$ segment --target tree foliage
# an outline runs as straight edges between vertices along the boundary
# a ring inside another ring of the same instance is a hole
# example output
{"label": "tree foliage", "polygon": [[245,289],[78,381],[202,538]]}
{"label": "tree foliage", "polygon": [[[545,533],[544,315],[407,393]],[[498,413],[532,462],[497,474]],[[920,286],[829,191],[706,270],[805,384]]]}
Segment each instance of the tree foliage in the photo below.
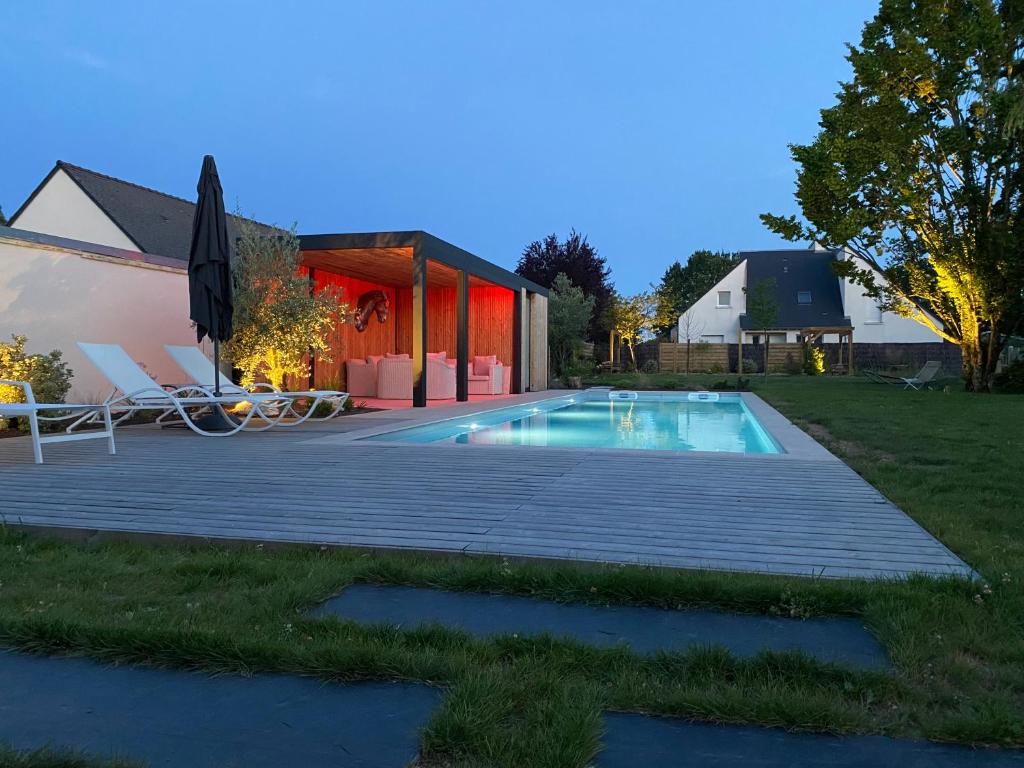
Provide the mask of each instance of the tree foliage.
{"label": "tree foliage", "polygon": [[654,289],[656,300],[656,310],[655,331],[659,336],[668,336],[682,314],[732,270],[737,264],[737,254],[719,251],[697,250],[692,253],[684,266],[678,260],[667,268],[660,282]]}
{"label": "tree foliage", "polygon": [[574,285],[564,273],[560,273],[554,279],[548,301],[548,324],[549,346],[555,376],[561,376],[575,360],[582,342],[587,332],[593,315],[595,300],[593,296],[586,296],[580,288]]}
{"label": "tree foliage", "polygon": [[647,334],[653,332],[654,326],[656,304],[654,294],[644,292],[629,297],[613,296],[611,316],[613,325],[612,329],[627,346],[634,369],[636,368],[635,346],[642,341]]}
{"label": "tree foliage", "polygon": [[515,270],[517,274],[548,288],[552,287],[557,276],[562,273],[587,296],[594,298],[594,309],[588,327],[587,336],[591,341],[599,339],[608,328],[601,322],[609,317],[608,310],[611,304],[614,291],[606,261],[587,240],[586,236],[572,230],[565,241],[560,242],[556,234],[550,234],[542,240],[530,243],[524,250]]}
{"label": "tree foliage", "polygon": [[865,287],[865,293],[881,300],[883,308],[920,322],[945,339],[961,346],[964,378],[974,391],[988,390],[1005,337],[1020,328],[1024,312],[1024,258],[1020,214],[1024,185],[1020,126],[1024,45],[1024,5],[1015,0],[883,0],[878,15],[866,25],[860,44],[849,49],[854,79],[842,85],[835,105],[821,112],[820,132],[811,144],[790,147],[799,168],[796,195],[806,223],[792,217],[762,216],[768,227],[790,239],[813,239],[829,247],[845,247],[856,256],[837,265],[839,272]]}
{"label": "tree foliage", "polygon": [[347,307],[334,289],[328,288],[313,292],[307,278],[299,274],[300,259],[299,242],[294,230],[269,237],[242,217],[238,217],[240,235],[233,264],[234,302],[234,335],[226,346],[235,366],[243,372],[243,385],[250,385],[263,375],[274,386],[283,388],[286,375],[303,375],[308,369],[306,355],[311,352],[320,359],[330,361],[327,335],[340,323],[345,322]]}
{"label": "tree foliage", "polygon": [[777,299],[777,281],[773,276],[756,281],[752,286],[743,288],[746,298],[746,314],[752,325],[763,331],[764,373],[766,379],[768,375],[769,330],[778,324],[779,303]]}
{"label": "tree foliage", "polygon": [[[46,403],[63,403],[66,395],[70,388],[73,372],[63,360],[60,350],[54,350],[47,354],[26,354],[25,349],[27,338],[23,335],[12,335],[12,342],[0,343],[0,379],[24,381],[30,384],[37,402]],[[0,403],[13,403],[24,402],[25,393],[21,387],[0,384]],[[22,430],[28,430],[28,419],[20,418],[19,425]],[[1,428],[4,420],[0,420]]]}

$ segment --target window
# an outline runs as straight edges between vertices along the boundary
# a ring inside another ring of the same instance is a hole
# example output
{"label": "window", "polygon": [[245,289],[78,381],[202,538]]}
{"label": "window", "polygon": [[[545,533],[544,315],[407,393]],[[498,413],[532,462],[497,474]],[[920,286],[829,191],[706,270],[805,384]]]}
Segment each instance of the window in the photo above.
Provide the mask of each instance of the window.
{"label": "window", "polygon": [[798,304],[804,305],[812,303],[812,298],[811,291],[798,291],[797,298]]}
{"label": "window", "polygon": [[876,299],[865,295],[866,308],[865,306],[865,323],[879,324],[883,322],[883,316],[881,307]]}
{"label": "window", "polygon": [[731,307],[731,291],[725,290],[727,291],[717,291],[717,307]]}

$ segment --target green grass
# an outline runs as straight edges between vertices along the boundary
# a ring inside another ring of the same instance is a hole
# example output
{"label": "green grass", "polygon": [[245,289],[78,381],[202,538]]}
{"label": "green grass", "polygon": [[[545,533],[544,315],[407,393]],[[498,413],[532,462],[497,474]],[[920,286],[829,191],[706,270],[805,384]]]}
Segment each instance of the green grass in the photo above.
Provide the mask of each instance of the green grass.
{"label": "green grass", "polygon": [[[854,379],[751,377],[755,390],[815,435],[982,573],[986,584],[914,578],[905,582],[842,581],[622,567],[516,562],[493,558],[456,558],[304,548],[155,547],[125,544],[76,545],[0,530],[0,644],[36,652],[81,654],[108,661],[236,673],[285,672],[329,680],[402,679],[444,687],[448,694],[421,737],[426,766],[586,766],[598,749],[602,708],[835,732],[881,733],[985,744],[1024,745],[1024,539],[1020,531],[1021,461],[1019,429],[1024,422],[1024,397],[984,397],[955,392],[903,392]],[[353,581],[507,592],[597,603],[632,603],[673,608],[697,606],[801,617],[833,614],[860,615],[886,646],[898,667],[895,675],[857,672],[792,654],[769,654],[742,661],[715,647],[641,658],[623,649],[599,650],[549,638],[504,637],[482,640],[438,626],[406,631],[303,616],[303,611]],[[45,757],[28,765],[79,765]]]}

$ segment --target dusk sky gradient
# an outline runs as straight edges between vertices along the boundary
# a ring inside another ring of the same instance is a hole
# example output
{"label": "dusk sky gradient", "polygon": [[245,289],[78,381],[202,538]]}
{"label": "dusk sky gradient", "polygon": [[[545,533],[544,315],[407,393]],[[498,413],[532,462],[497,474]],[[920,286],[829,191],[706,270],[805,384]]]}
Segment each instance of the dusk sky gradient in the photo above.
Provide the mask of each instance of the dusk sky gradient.
{"label": "dusk sky gradient", "polygon": [[787,246],[758,222],[760,212],[792,213],[795,170],[786,145],[813,137],[820,109],[831,104],[839,81],[850,75],[844,52],[877,8],[877,0],[788,0],[728,2],[640,1],[265,3],[58,2],[15,0],[4,5],[0,111],[0,206],[10,216],[58,159],[193,200],[203,153],[215,154],[228,204],[267,223],[297,224],[300,233],[423,229],[511,269],[528,241],[577,228],[607,257],[618,290],[631,294],[658,280],[667,265],[699,248],[741,250]]}

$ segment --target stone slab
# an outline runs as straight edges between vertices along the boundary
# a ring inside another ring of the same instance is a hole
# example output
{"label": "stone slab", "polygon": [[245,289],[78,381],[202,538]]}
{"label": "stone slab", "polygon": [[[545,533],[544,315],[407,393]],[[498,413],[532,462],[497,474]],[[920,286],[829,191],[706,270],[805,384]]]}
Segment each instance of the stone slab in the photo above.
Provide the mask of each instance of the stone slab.
{"label": "stone slab", "polygon": [[407,627],[437,623],[483,637],[504,634],[536,635],[547,633],[601,647],[612,647],[623,642],[639,653],[680,650],[694,645],[722,645],[740,657],[750,657],[766,649],[777,651],[802,651],[818,659],[861,668],[885,669],[891,665],[883,648],[857,618],[822,618],[799,620],[705,610],[666,610],[646,607],[569,604],[518,596],[446,591],[427,588],[354,584],[316,608],[315,615],[333,615],[364,623],[379,623]]}
{"label": "stone slab", "polygon": [[136,667],[115,667],[80,658],[34,656],[0,651],[0,742],[25,751],[46,747],[75,750],[97,759],[116,757],[141,761],[155,768],[220,768],[227,766],[278,768],[291,765],[307,768],[404,768],[416,758],[419,732],[441,699],[441,691],[422,685],[390,683],[331,684],[307,678],[280,675],[212,676],[192,672]]}
{"label": "stone slab", "polygon": [[603,748],[595,762],[596,768],[789,768],[1019,768],[1024,765],[1024,751],[975,749],[923,741],[900,740],[882,736],[857,736],[841,737],[817,734],[790,733],[780,729],[695,723],[683,720],[619,713],[606,715]]}

